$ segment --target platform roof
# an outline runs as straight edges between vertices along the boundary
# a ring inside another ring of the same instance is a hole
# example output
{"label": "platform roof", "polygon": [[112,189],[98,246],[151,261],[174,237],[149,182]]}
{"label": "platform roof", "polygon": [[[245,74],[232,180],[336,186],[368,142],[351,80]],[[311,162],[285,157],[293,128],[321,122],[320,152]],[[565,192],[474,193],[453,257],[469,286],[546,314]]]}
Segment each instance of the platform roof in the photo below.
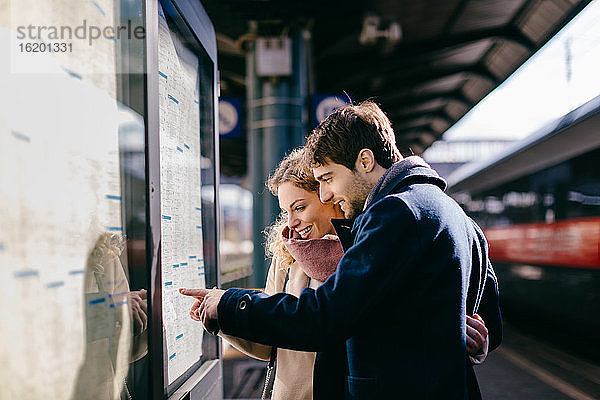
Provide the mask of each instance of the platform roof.
{"label": "platform roof", "polygon": [[[348,92],[355,101],[371,98],[380,103],[392,122],[401,152],[419,154],[516,70],[588,4],[590,0],[415,0],[330,1],[324,0],[283,1],[267,0],[205,0],[204,4],[213,21],[217,34],[222,94],[245,96],[245,78],[244,43],[248,36],[250,21],[257,21],[259,35],[276,36],[294,27],[307,27],[311,33],[315,76],[313,90],[318,93]],[[242,140],[225,143],[222,162],[223,172],[242,175],[245,170],[245,148]],[[359,38],[369,20],[379,32],[387,32],[390,39],[381,37],[370,43]],[[398,39],[398,26],[402,35]]]}
{"label": "platform roof", "polygon": [[464,165],[449,176],[447,180],[449,187],[448,192],[452,194],[463,192],[471,194],[476,194],[530,174],[550,167],[600,147],[600,135],[595,135],[600,129],[600,96],[597,96],[569,113],[544,125],[528,136],[503,150],[492,157]]}

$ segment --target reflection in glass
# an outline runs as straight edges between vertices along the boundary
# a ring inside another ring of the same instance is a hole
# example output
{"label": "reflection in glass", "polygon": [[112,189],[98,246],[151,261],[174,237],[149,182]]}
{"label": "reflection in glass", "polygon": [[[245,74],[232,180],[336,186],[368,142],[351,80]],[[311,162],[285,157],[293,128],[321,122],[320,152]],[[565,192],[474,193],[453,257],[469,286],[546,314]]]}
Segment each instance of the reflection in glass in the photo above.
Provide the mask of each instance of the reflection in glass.
{"label": "reflection in glass", "polygon": [[248,190],[239,185],[231,184],[220,184],[220,204],[222,224],[220,246],[221,268],[221,283],[225,286],[245,284],[242,279],[249,276],[252,271],[252,254],[253,250],[252,233],[252,193]]}
{"label": "reflection in glass", "polygon": [[[146,398],[147,379],[144,375],[147,333],[145,238],[144,144],[142,65],[143,40],[101,37],[91,42],[71,36],[72,52],[15,54],[0,63],[0,164],[0,278],[5,285],[0,293],[0,363],[0,399],[95,399]],[[0,20],[11,22],[8,27],[0,27],[1,47],[15,49],[20,42],[52,43],[49,28],[41,36],[19,38],[20,26],[64,27],[64,32],[82,26],[84,20],[87,28],[126,25],[143,29],[140,1],[101,0],[90,2],[18,0],[0,9]]]}

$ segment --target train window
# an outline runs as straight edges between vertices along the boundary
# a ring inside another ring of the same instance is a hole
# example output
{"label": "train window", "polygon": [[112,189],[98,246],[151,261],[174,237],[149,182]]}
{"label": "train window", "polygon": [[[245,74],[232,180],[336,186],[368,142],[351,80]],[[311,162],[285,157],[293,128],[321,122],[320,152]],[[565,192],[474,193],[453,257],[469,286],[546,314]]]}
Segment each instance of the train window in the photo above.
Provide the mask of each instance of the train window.
{"label": "train window", "polygon": [[584,184],[574,188],[567,193],[569,204],[569,217],[586,216],[595,216],[600,214],[600,185],[597,181],[593,183]]}
{"label": "train window", "polygon": [[566,218],[588,217],[600,215],[600,172],[598,168],[598,159],[600,159],[600,148],[573,159],[571,163],[573,165],[574,173],[573,180],[564,188],[565,196]]}
{"label": "train window", "polygon": [[541,171],[523,177],[482,193],[457,197],[457,199],[469,214],[475,218],[483,227],[504,226],[511,224],[534,223],[542,222],[547,223],[573,218],[591,217],[600,215],[600,171],[597,167],[597,161],[600,157],[600,149],[596,149],[589,152]]}
{"label": "train window", "polygon": [[504,206],[502,202],[498,198],[493,196],[490,196],[485,199],[485,209],[487,213],[492,214],[501,214],[504,210]]}
{"label": "train window", "polygon": [[[20,0],[0,9],[0,19],[11,24],[0,29],[3,48],[11,48],[10,63],[0,75],[0,188],[0,275],[4,284],[0,296],[0,331],[2,370],[0,374],[0,399],[52,398],[57,399],[117,399],[128,394],[134,398],[147,398],[147,323],[146,290],[148,286],[145,252],[146,219],[144,138],[145,134],[143,74],[144,22],[141,18],[143,2],[118,0],[86,2]],[[106,33],[99,36],[90,34],[98,31]]]}

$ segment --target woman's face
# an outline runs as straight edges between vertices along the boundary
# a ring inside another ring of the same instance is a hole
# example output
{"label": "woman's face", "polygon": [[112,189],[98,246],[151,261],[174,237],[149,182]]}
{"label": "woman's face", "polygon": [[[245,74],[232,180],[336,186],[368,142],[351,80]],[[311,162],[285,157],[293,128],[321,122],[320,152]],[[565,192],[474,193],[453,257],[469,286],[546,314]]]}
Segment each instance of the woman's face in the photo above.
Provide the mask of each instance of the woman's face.
{"label": "woman's face", "polygon": [[331,203],[324,204],[319,200],[318,193],[304,190],[290,182],[285,182],[278,186],[278,198],[280,207],[287,215],[289,228],[296,231],[303,239],[316,238],[321,238],[327,234],[333,234],[334,230],[329,219],[334,218],[343,218],[343,214],[339,208]]}

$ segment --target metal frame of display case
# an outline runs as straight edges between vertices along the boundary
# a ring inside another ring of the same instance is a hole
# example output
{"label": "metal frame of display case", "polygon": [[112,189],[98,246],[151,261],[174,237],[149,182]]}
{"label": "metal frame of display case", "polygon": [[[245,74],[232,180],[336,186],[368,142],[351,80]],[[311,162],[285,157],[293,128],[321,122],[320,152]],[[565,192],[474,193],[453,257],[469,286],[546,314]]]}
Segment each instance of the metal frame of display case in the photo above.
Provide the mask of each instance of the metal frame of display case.
{"label": "metal frame of display case", "polygon": [[150,365],[150,389],[152,400],[175,399],[221,399],[223,395],[220,339],[215,336],[204,333],[202,358],[172,384],[167,386],[166,375],[166,359],[164,355],[165,342],[163,337],[161,263],[160,150],[159,133],[158,16],[159,2],[174,6],[187,29],[191,31],[199,45],[204,48],[213,65],[213,117],[214,145],[212,157],[214,165],[214,233],[214,268],[205,270],[206,287],[220,286],[219,259],[219,203],[218,198],[219,188],[218,79],[216,37],[213,25],[199,1],[185,0],[146,0],[144,9],[146,30],[145,78],[146,90],[145,103],[146,113],[146,173],[148,198],[147,205],[147,258],[150,269],[149,307],[151,332],[149,339]]}

